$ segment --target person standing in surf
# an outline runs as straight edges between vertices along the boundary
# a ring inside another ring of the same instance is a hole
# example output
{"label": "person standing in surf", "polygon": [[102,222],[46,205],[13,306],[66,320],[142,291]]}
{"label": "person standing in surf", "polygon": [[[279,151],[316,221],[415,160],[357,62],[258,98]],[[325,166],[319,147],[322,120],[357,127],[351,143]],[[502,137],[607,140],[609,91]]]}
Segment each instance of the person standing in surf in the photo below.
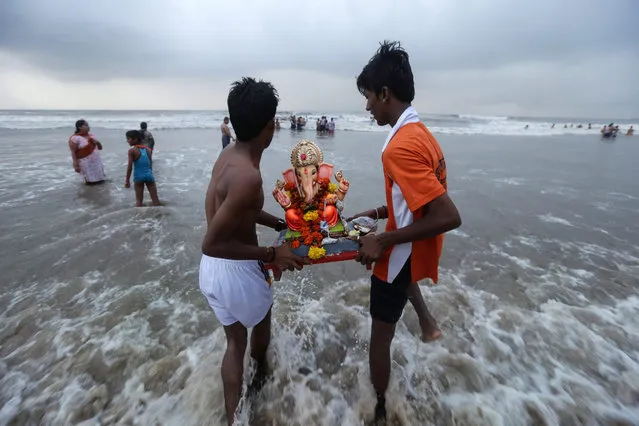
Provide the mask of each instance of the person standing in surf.
{"label": "person standing in surf", "polygon": [[139,129],[140,137],[140,144],[149,148],[153,151],[155,143],[154,138],[151,132],[147,130],[148,126],[146,122],[141,122],[140,125],[140,131]]}
{"label": "person standing in surf", "polygon": [[441,332],[428,310],[416,282],[428,278],[438,282],[438,265],[443,243],[443,234],[460,226],[461,219],[457,209],[447,193],[446,166],[442,150],[434,137],[420,120],[416,111],[411,105],[415,94],[414,82],[408,54],[398,42],[384,42],[357,78],[357,88],[367,99],[366,108],[380,126],[392,126],[382,150],[382,161],[387,205],[356,215],[373,217],[388,218],[385,233],[369,234],[359,238],[360,250],[356,260],[367,265],[375,263],[371,279],[370,308],[372,323],[369,351],[369,362],[372,381],[377,397],[375,412],[376,421],[386,419],[385,395],[390,377],[390,348],[396,325],[402,314],[407,300],[411,301],[417,312],[422,330],[422,339],[426,341],[440,338]]}
{"label": "person standing in surf", "polygon": [[237,142],[222,151],[213,168],[205,203],[207,229],[202,245],[202,254],[199,272],[199,287],[224,329],[227,345],[221,368],[228,425],[233,424],[241,395],[245,353],[247,346],[247,329],[252,328],[250,354],[258,365],[251,389],[257,391],[263,382],[266,372],[266,352],[270,342],[271,310],[273,299],[269,276],[263,262],[271,263],[283,270],[300,269],[309,262],[292,253],[288,244],[277,247],[259,247],[255,224],[260,224],[279,231],[286,229],[286,222],[263,211],[264,197],[260,167],[263,152],[271,143],[275,128],[275,115],[279,99],[276,91],[270,83],[248,78],[233,83],[227,100],[230,119],[237,136]]}
{"label": "person standing in surf", "polygon": [[222,148],[224,149],[230,144],[231,140],[235,141],[235,138],[233,138],[230,129],[228,125],[229,121],[229,117],[224,117],[223,122],[221,126],[222,138]]}
{"label": "person standing in surf", "polygon": [[130,178],[133,170],[136,207],[143,207],[144,187],[146,186],[149,192],[153,206],[160,206],[161,204],[158,198],[155,180],[152,170],[152,149],[142,144],[142,138],[140,132],[136,130],[131,130],[126,133],[127,141],[131,147],[128,152],[128,162],[125,183],[125,188],[130,188]]}
{"label": "person standing in surf", "polygon": [[330,122],[328,122],[328,132],[331,134],[333,134],[335,130],[335,123],[334,118],[331,118]]}
{"label": "person standing in surf", "polygon": [[103,164],[99,152],[103,148],[101,144],[90,131],[88,121],[81,119],[75,123],[75,132],[69,139],[68,143],[71,153],[74,170],[82,175],[86,184],[90,185],[102,183],[105,179],[105,174]]}

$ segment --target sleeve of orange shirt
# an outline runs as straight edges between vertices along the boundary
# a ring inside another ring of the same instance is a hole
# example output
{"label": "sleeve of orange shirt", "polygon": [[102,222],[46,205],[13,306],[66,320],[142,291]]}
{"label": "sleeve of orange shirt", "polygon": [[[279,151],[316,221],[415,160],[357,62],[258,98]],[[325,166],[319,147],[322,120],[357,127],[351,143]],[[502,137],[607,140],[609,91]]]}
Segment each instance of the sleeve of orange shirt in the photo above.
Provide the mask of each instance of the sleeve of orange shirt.
{"label": "sleeve of orange shirt", "polygon": [[432,162],[424,153],[424,149],[420,148],[421,144],[412,143],[413,141],[406,140],[405,143],[396,144],[386,159],[386,166],[392,180],[399,186],[409,208],[413,213],[440,196],[446,192],[446,190],[436,177]]}

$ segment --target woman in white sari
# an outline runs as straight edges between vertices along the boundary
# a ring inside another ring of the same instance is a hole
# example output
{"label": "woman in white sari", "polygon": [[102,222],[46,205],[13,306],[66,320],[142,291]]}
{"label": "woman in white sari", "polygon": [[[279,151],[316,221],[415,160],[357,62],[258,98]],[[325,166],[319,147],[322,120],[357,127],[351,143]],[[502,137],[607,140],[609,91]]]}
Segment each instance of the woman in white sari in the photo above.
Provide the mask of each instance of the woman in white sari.
{"label": "woman in white sari", "polygon": [[69,140],[69,146],[75,171],[82,174],[86,184],[96,184],[105,181],[105,175],[102,161],[98,151],[102,149],[102,145],[99,141],[95,139],[93,134],[89,132],[89,126],[86,120],[81,119],[76,122],[76,130]]}

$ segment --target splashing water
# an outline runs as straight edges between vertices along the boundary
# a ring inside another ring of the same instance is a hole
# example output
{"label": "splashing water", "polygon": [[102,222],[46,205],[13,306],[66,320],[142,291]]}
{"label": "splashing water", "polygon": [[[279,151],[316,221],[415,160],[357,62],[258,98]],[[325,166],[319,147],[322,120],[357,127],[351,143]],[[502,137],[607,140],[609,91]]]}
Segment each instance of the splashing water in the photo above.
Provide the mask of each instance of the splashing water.
{"label": "splashing water", "polygon": [[[639,208],[632,161],[639,154],[637,146],[587,144],[580,138],[542,139],[532,145],[529,138],[476,138],[450,136],[440,138],[448,163],[450,193],[464,217],[464,227],[446,237],[439,285],[421,288],[445,336],[435,343],[421,343],[418,319],[410,305],[399,322],[392,348],[392,372],[387,398],[390,425],[639,424],[639,236],[634,219]],[[154,166],[160,198],[168,202],[165,207],[135,209],[133,192],[123,188],[127,148],[121,132],[103,130],[96,136],[106,145],[102,155],[110,182],[98,187],[84,187],[72,169],[65,145],[67,132],[1,131],[0,186],[0,266],[4,274],[0,294],[0,425],[115,424],[216,425],[225,423],[220,367],[225,348],[224,333],[197,287],[200,242],[205,230],[203,200],[213,161],[221,148],[217,132],[190,130],[157,132]],[[309,267],[274,284],[273,336],[268,355],[272,376],[257,396],[245,402],[239,424],[359,425],[371,422],[375,401],[368,370],[370,319],[368,312],[369,283],[366,270],[354,262]],[[321,141],[327,160],[341,167],[351,183],[348,199],[349,215],[384,203],[379,158],[383,135],[372,141],[369,133],[349,132]],[[287,152],[296,141],[288,131],[278,133],[262,164],[266,188],[287,166]],[[259,228],[261,242],[270,243],[276,233]],[[38,156],[22,148],[25,139],[38,149]],[[266,210],[278,212],[276,202],[267,199]],[[247,354],[247,381],[253,371]],[[589,167],[596,159],[598,174]],[[374,142],[376,149],[361,149]]]}

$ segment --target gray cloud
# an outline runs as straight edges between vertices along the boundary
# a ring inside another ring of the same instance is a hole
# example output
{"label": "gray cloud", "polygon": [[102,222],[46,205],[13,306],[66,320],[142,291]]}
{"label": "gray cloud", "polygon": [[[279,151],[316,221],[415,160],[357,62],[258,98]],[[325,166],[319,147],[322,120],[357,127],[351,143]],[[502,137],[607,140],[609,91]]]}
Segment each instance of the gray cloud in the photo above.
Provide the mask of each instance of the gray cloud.
{"label": "gray cloud", "polygon": [[[353,78],[376,49],[378,41],[385,38],[401,40],[409,52],[418,81],[445,81],[454,98],[463,100],[455,90],[465,82],[445,76],[464,76],[465,81],[476,81],[481,90],[473,97],[473,103],[504,103],[521,100],[535,105],[544,103],[539,87],[563,88],[558,83],[570,68],[574,73],[566,84],[575,90],[563,96],[574,96],[592,85],[622,93],[617,87],[634,87],[633,76],[639,72],[639,2],[634,0],[560,1],[475,0],[462,2],[409,0],[390,2],[386,0],[305,2],[287,0],[274,3],[239,1],[222,3],[192,0],[181,0],[87,2],[78,0],[6,0],[0,3],[0,51],[19,58],[61,81],[98,81],[116,78],[199,78],[227,80],[243,75],[284,69],[323,73],[342,78]],[[508,69],[523,74],[543,71],[546,82],[507,73]],[[624,108],[639,112],[638,101],[631,99]],[[616,69],[607,62],[612,59],[630,71]],[[579,70],[574,64],[587,64],[599,69]],[[520,81],[529,81],[529,87],[519,87]],[[493,73],[502,77],[500,82],[491,77]],[[492,82],[492,87],[481,83],[482,79]]]}

